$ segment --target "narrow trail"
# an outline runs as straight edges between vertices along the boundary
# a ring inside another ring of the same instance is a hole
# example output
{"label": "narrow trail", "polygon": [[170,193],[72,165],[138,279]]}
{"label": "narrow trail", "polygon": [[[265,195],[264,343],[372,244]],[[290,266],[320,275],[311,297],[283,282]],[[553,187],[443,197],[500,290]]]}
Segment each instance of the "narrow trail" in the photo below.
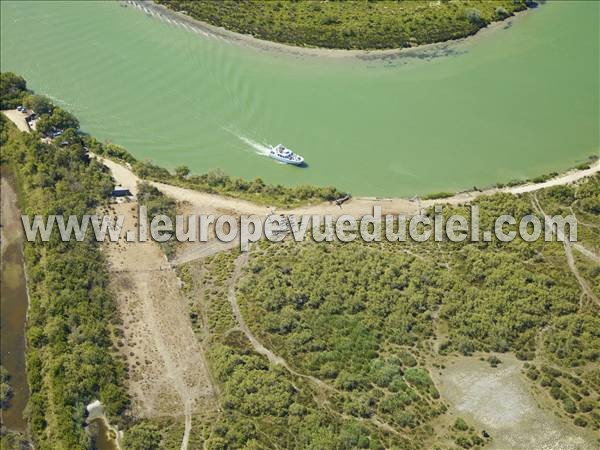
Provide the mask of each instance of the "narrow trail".
{"label": "narrow trail", "polygon": [[[565,237],[560,230],[557,230],[557,238],[562,241],[568,265],[571,271],[577,280],[584,294],[600,308],[600,301],[596,296],[585,279],[581,275],[576,265],[572,250],[573,244],[567,239]],[[536,195],[532,193],[532,203],[534,208],[538,213],[544,216],[546,229],[550,226],[551,220],[550,216],[547,215],[541,206]],[[580,302],[580,307],[583,306],[583,299]],[[586,251],[585,247],[581,246]],[[591,252],[593,256],[593,252]]]}
{"label": "narrow trail", "polygon": [[[187,450],[192,421],[192,400],[194,396],[190,389],[185,381],[185,375],[179,366],[171,357],[171,353],[165,340],[155,319],[158,312],[154,310],[153,305],[149,302],[145,302],[143,306],[144,310],[144,317],[148,323],[151,331],[154,342],[161,357],[164,362],[167,373],[181,400],[185,419],[185,427],[180,449]],[[146,288],[142,295],[147,298],[152,298],[151,294],[147,288],[147,283],[139,283]]]}
{"label": "narrow trail", "polygon": [[[179,450],[187,450],[190,435],[192,426],[192,412],[195,399],[198,395],[194,386],[189,386],[186,380],[186,375],[178,363],[174,361],[171,356],[172,351],[166,341],[155,319],[161,313],[155,310],[154,305],[148,302],[144,303],[145,317],[149,324],[151,329],[154,341],[163,360],[169,377],[179,396],[183,406],[184,422],[184,432]],[[143,294],[148,298],[152,297],[150,292],[147,291]]]}
{"label": "narrow trail", "polygon": [[578,251],[589,259],[593,261],[593,262],[600,263],[600,257],[597,255],[591,250],[578,243],[574,243],[573,242],[572,247]]}
{"label": "narrow trail", "polygon": [[[253,334],[247,325],[241,313],[235,293],[235,287],[242,273],[243,267],[247,264],[249,257],[249,252],[244,252],[234,261],[234,270],[229,280],[228,289],[228,297],[234,317],[239,325],[239,329],[243,332],[256,352],[266,357],[270,363],[284,367],[289,373],[297,377],[305,379],[314,384],[321,392],[328,391],[341,394],[339,390],[332,386],[313,376],[301,373],[291,368],[285,359],[274,353],[263,345]],[[368,422],[385,431],[401,437],[407,437],[406,434],[398,430],[375,415],[367,418],[352,416],[335,410],[327,398],[314,397],[315,401],[321,406],[326,408],[331,412],[346,420],[356,420],[362,422]]]}
{"label": "narrow trail", "polygon": [[184,431],[180,448],[180,450],[187,450],[190,435],[192,426],[192,409],[189,401],[184,401],[184,414],[185,418]]}
{"label": "narrow trail", "polygon": [[336,389],[330,386],[321,380],[310,375],[302,374],[291,368],[285,359],[277,355],[263,345],[253,334],[247,325],[241,313],[235,293],[235,286],[242,272],[243,267],[247,264],[249,257],[248,251],[240,255],[235,261],[234,266],[234,271],[229,281],[228,292],[228,296],[234,316],[241,330],[246,336],[257,353],[266,357],[272,364],[282,366],[289,372],[295,376],[309,380],[318,386],[323,389],[336,391]]}

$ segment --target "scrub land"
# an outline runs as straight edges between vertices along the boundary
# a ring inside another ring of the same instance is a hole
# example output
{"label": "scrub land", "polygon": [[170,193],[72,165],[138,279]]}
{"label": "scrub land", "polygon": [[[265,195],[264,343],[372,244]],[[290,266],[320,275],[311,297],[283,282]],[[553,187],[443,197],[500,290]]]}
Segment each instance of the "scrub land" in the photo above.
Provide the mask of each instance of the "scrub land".
{"label": "scrub land", "polygon": [[264,1],[256,0],[246,1],[228,0],[222,1],[156,0],[174,11],[183,11],[195,19],[239,33],[252,35],[260,39],[299,46],[347,49],[385,49],[410,47],[462,38],[471,35],[495,21],[503,20],[517,12],[538,5],[533,1],[522,0],[428,1],[424,0],[398,1]]}
{"label": "scrub land", "polygon": [[[595,448],[600,424],[598,411],[600,342],[597,336],[600,276],[597,263],[600,250],[600,176],[591,174],[566,185],[555,185],[518,195],[506,192],[464,200],[479,204],[482,227],[501,214],[575,214],[579,223],[579,247],[557,242],[401,243],[259,243],[244,254],[229,250],[174,267],[162,256],[161,250],[173,258],[181,249],[122,242],[107,249],[91,240],[63,243],[58,238],[24,244],[30,302],[27,329],[27,377],[31,392],[27,413],[31,439],[38,449],[88,449],[93,443],[83,430],[84,406],[96,398],[103,402],[111,424],[126,432],[120,446],[126,450],[261,448],[454,448],[477,448],[518,440],[540,408],[556,417],[551,445],[562,449],[574,442],[581,448]],[[1,161],[15,173],[23,214],[83,214],[109,210],[127,213],[135,204],[112,205],[108,201],[116,176],[85,151],[92,139],[68,127],[58,138],[41,141],[41,131],[22,132],[0,115]],[[481,417],[481,408],[472,409],[471,391],[451,368],[458,366],[483,391],[504,375],[516,380],[511,401],[527,406],[528,419],[508,420],[500,413]],[[154,186],[139,183],[136,201],[145,203],[151,213],[172,213],[191,204],[178,204]],[[2,78],[2,105],[18,101],[36,104],[21,79],[7,76]],[[38,119],[37,130],[78,124],[73,116],[47,102],[49,110]],[[447,212],[468,216],[468,208],[459,201]],[[547,433],[536,433],[544,441],[528,442],[534,449],[547,444]],[[150,405],[172,405],[165,414]],[[1,441],[10,446],[11,434],[4,434]],[[177,187],[170,194],[188,191]],[[161,382],[164,389],[149,389]]]}

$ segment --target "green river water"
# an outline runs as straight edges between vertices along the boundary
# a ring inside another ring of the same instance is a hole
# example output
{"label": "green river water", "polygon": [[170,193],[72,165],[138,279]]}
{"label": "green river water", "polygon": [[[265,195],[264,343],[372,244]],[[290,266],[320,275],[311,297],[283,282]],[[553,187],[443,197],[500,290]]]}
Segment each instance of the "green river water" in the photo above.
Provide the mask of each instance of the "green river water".
{"label": "green river water", "polygon": [[[84,130],[99,138],[124,146],[136,156],[170,168],[185,164],[197,173],[216,168],[243,178],[260,177],[271,183],[333,185],[356,195],[405,196],[435,191],[458,190],[565,169],[599,152],[599,43],[600,3],[593,1],[550,2],[469,39],[433,53],[439,56],[389,58],[384,60],[304,56],[261,50],[203,35],[130,6],[122,7],[116,2],[1,1],[1,69],[22,73],[33,90],[47,95],[79,117]],[[282,143],[307,158],[308,168],[285,166],[260,155],[263,145]]]}

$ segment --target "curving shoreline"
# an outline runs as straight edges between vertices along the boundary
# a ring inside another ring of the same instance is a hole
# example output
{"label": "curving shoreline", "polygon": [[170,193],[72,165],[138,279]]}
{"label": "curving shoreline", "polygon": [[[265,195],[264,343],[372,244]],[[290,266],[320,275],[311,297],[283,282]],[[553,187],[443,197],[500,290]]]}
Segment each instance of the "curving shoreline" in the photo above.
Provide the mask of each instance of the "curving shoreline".
{"label": "curving shoreline", "polygon": [[495,21],[471,35],[456,39],[404,48],[380,49],[348,49],[301,46],[296,46],[257,38],[251,35],[240,33],[216,26],[192,17],[186,14],[172,10],[151,0],[124,0],[124,4],[130,5],[143,10],[151,15],[157,15],[163,18],[175,20],[205,35],[222,39],[228,42],[264,51],[272,51],[298,57],[351,58],[368,60],[424,57],[443,56],[456,45],[479,38],[483,35],[502,28],[513,20],[524,15],[530,8],[516,12],[512,15],[502,20]]}

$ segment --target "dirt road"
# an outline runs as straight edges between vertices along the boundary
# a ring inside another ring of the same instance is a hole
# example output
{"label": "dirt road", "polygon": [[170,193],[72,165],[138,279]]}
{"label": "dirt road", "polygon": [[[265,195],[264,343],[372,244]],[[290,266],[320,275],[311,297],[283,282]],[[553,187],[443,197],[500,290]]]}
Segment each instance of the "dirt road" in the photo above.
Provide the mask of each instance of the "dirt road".
{"label": "dirt road", "polygon": [[[482,191],[475,191],[460,193],[447,198],[434,200],[426,200],[419,202],[401,198],[391,198],[357,197],[351,199],[340,207],[328,202],[285,210],[278,210],[277,213],[300,215],[331,215],[335,217],[345,214],[353,215],[358,217],[372,213],[375,206],[381,207],[382,214],[414,214],[418,212],[419,206],[426,207],[444,203],[453,204],[458,204],[472,201],[481,196],[499,193],[519,194],[532,192],[549,187],[572,183],[584,178],[591,176],[600,171],[600,161],[595,161],[589,169],[570,171],[543,183],[529,184],[500,189],[495,188]],[[218,195],[205,193],[162,183],[149,182],[167,195],[178,201],[187,202],[198,208],[218,209],[237,214],[255,215],[264,216],[274,209],[247,201]],[[106,158],[101,158],[102,162],[111,170],[117,183],[128,188],[133,192],[139,179],[133,172],[124,166]]]}

